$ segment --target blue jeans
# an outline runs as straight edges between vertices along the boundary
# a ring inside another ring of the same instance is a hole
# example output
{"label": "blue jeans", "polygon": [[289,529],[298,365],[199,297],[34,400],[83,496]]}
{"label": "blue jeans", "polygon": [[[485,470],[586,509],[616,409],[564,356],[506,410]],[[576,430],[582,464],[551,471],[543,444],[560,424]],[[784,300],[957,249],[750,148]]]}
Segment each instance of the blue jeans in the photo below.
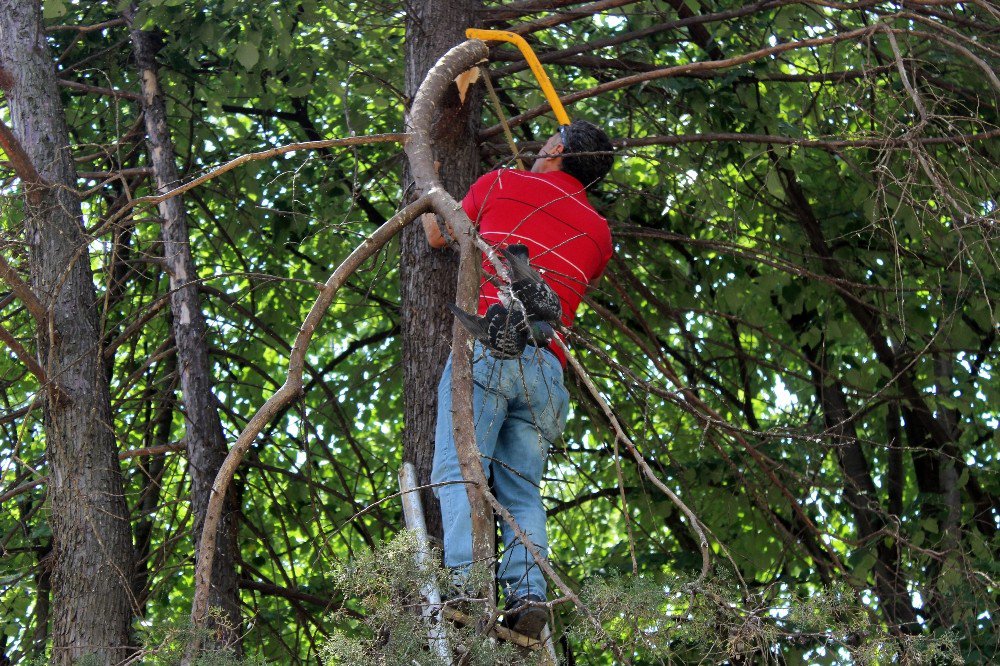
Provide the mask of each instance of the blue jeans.
{"label": "blue jeans", "polygon": [[[562,367],[553,353],[529,346],[519,359],[497,360],[478,342],[473,351],[473,410],[477,442],[485,474],[489,477],[491,470],[495,495],[545,557],[548,552],[544,507],[541,500],[540,485],[550,444],[560,436],[565,426],[568,409],[568,393],[563,383]],[[452,362],[449,358],[439,384],[435,449],[431,481],[436,484],[447,484],[433,489],[441,504],[444,534],[444,559],[447,566],[461,573],[472,563],[472,538],[471,511],[465,486],[458,461],[454,441],[451,392]],[[501,520],[504,549],[498,571],[498,578],[508,598],[530,593],[545,597],[546,583],[542,572],[508,524]]]}

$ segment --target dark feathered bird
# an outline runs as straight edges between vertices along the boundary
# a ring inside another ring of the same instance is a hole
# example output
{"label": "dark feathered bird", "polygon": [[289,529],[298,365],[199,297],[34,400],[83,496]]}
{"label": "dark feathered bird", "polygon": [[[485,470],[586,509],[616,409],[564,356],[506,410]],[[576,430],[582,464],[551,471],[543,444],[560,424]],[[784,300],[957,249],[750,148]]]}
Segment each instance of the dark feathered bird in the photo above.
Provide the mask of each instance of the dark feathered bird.
{"label": "dark feathered bird", "polygon": [[517,244],[499,250],[507,262],[510,270],[511,289],[515,297],[523,304],[527,317],[533,321],[544,321],[556,325],[561,323],[562,311],[559,297],[536,270],[530,265],[528,249],[525,245]]}
{"label": "dark feathered bird", "polygon": [[482,317],[466,313],[452,303],[448,306],[462,325],[478,340],[490,349],[495,357],[503,359],[518,358],[523,353],[528,341],[528,323],[523,311],[518,306],[511,310],[499,303],[493,303]]}
{"label": "dark feathered bird", "polygon": [[536,321],[530,323],[528,334],[527,344],[537,347],[547,347],[556,333],[552,325],[544,321]]}

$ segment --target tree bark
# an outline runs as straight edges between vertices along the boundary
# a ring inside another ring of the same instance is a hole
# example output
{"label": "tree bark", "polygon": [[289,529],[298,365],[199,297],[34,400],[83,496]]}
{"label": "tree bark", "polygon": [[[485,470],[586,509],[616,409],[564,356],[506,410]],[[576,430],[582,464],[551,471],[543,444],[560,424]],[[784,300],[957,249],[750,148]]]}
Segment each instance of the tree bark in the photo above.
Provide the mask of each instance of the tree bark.
{"label": "tree bark", "polygon": [[36,0],[9,0],[0,4],[0,64],[13,79],[7,94],[14,134],[46,185],[25,198],[26,228],[32,291],[45,306],[45,320],[37,332],[40,362],[57,388],[46,393],[45,422],[53,544],[52,600],[52,664],[68,664],[90,654],[101,664],[119,663],[128,657],[133,604],[130,593],[133,570],[133,546],[113,428],[108,384],[103,365],[88,241],[83,232],[80,202],[75,192],[76,175],[69,147],[69,137],[54,70],[41,22],[41,3]]}
{"label": "tree bark", "polygon": [[[191,498],[196,556],[201,557],[199,545],[212,486],[228,451],[213,394],[213,381],[207,349],[207,331],[197,289],[197,274],[191,254],[186,212],[181,196],[166,199],[159,203],[164,260],[169,279],[173,333],[177,349],[177,359],[186,425],[184,439],[191,482]],[[136,61],[141,76],[142,98],[149,151],[158,194],[163,194],[181,183],[174,149],[170,136],[165,102],[159,81],[155,54],[159,48],[159,40],[154,34],[131,26],[134,7],[127,12]],[[225,619],[211,627],[219,644],[233,647],[240,654],[240,625],[239,582],[236,570],[238,505],[236,493],[228,493],[217,533],[211,578],[209,605],[221,609]]]}
{"label": "tree bark", "polygon": [[[453,318],[446,306],[454,302],[459,258],[454,252],[430,249],[420,225],[411,225],[401,233],[401,292],[404,389],[404,417],[403,458],[415,465],[419,485],[429,484],[433,456],[437,403],[437,386],[450,350]],[[479,0],[416,0],[408,5],[406,29],[406,62],[405,91],[408,101],[412,99],[429,69],[448,49],[465,40],[464,29],[477,24]],[[447,191],[460,201],[478,173],[479,160],[476,138],[479,130],[482,93],[478,86],[471,87],[463,105],[454,86],[444,98],[434,129],[434,157],[440,164],[440,178]],[[437,501],[430,491],[422,491],[429,535],[438,538],[442,536],[440,512]],[[412,189],[413,179],[407,170],[403,181],[407,189]]]}

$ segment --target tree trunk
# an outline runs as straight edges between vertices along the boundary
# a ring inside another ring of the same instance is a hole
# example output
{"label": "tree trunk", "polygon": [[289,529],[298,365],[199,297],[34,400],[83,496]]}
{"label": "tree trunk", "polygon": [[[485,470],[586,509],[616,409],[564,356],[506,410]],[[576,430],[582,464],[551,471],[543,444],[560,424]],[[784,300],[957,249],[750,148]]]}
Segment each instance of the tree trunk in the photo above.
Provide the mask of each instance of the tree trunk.
{"label": "tree trunk", "polygon": [[[430,249],[419,223],[403,229],[401,237],[401,287],[405,422],[403,442],[403,458],[416,466],[419,485],[429,484],[433,456],[437,401],[437,385],[450,350],[453,318],[446,306],[454,301],[459,257],[454,252]],[[465,40],[464,29],[476,25],[479,0],[416,0],[408,5],[406,29],[406,69],[405,90],[408,101],[412,99],[429,69],[448,49]],[[440,162],[440,176],[445,188],[457,199],[461,199],[478,174],[479,158],[476,139],[479,128],[482,93],[478,87],[471,87],[463,105],[455,86],[445,98],[435,124],[434,143],[435,159]],[[430,491],[423,491],[422,496],[430,535],[441,538],[441,518],[437,502]],[[414,182],[408,171],[404,179],[405,186],[410,190]]]}
{"label": "tree trunk", "polygon": [[47,186],[26,197],[26,229],[32,289],[47,309],[46,320],[38,325],[38,354],[52,385],[46,393],[45,424],[53,541],[52,601],[52,664],[68,664],[91,653],[100,664],[119,663],[128,657],[130,629],[133,607],[130,593],[133,570],[133,546],[112,422],[108,384],[104,371],[87,237],[83,233],[80,202],[75,192],[76,174],[69,148],[69,138],[54,71],[41,23],[41,3],[36,0],[7,0],[0,4],[0,62],[13,82],[7,94],[14,134]]}
{"label": "tree trunk", "polygon": [[[199,543],[212,486],[227,452],[226,444],[213,393],[213,381],[207,349],[206,326],[198,295],[197,274],[191,254],[186,214],[181,197],[174,197],[159,203],[165,265],[169,278],[173,334],[175,339],[186,427],[184,439],[192,485],[191,494],[195,548],[199,557]],[[181,183],[167,123],[166,107],[158,77],[158,68],[154,57],[159,47],[159,39],[151,33],[132,27],[130,31],[137,65],[141,75],[142,97],[149,152],[158,191],[160,195]],[[222,609],[225,619],[213,628],[213,634],[220,643],[240,650],[240,614],[238,578],[235,565],[237,552],[237,493],[227,493],[218,532],[212,570],[209,606]],[[135,7],[126,15],[131,23]]]}

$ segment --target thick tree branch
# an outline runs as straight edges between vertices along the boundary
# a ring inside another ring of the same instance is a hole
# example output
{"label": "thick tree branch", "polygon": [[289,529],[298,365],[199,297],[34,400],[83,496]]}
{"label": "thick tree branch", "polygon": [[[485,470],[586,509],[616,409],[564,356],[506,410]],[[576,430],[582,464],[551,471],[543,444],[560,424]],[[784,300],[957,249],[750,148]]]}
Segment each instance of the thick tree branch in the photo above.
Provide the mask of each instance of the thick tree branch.
{"label": "thick tree branch", "polygon": [[48,384],[48,379],[44,370],[38,363],[34,356],[27,351],[7,329],[0,324],[0,341],[6,344],[7,346],[38,380],[40,384],[44,389]]}
{"label": "thick tree branch", "polygon": [[0,278],[10,287],[12,291],[24,304],[38,326],[44,326],[48,318],[46,308],[34,293],[30,286],[21,279],[17,272],[7,261],[4,257],[0,256]]}
{"label": "thick tree branch", "polygon": [[203,624],[207,615],[211,573],[215,549],[215,537],[221,516],[225,496],[236,470],[258,434],[282,409],[300,396],[306,354],[313,335],[342,285],[365,261],[377,252],[406,225],[430,207],[429,197],[422,197],[392,217],[354,250],[329,277],[301,326],[293,344],[285,381],[279,390],[268,399],[246,425],[229,452],[216,478],[206,514],[195,573],[195,592],[192,607],[192,620],[198,627]]}
{"label": "thick tree branch", "polygon": [[[427,74],[416,95],[410,112],[409,125],[411,139],[405,146],[411,169],[418,191],[433,203],[435,211],[445,219],[459,245],[460,259],[456,305],[464,311],[474,311],[479,285],[473,226],[459,203],[452,198],[442,186],[434,163],[431,145],[435,112],[445,92],[457,76],[485,59],[489,53],[486,44],[477,40],[470,40],[453,48],[440,58]],[[471,509],[473,537],[472,558],[474,562],[489,562],[494,556],[494,518],[486,499],[487,484],[475,435],[472,402],[471,338],[466,330],[456,322],[453,326],[452,359],[452,405],[456,454],[466,486]],[[490,593],[484,595],[490,602],[494,598],[490,584]]]}

